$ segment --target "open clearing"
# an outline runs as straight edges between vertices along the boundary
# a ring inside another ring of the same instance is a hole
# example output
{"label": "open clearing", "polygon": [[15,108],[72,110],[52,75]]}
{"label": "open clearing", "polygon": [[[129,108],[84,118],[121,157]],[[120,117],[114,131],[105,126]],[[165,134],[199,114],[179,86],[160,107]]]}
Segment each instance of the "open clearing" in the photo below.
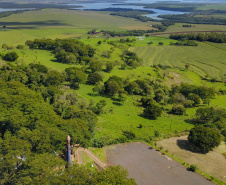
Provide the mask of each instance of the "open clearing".
{"label": "open clearing", "polygon": [[218,147],[206,154],[202,154],[193,152],[188,150],[188,145],[187,136],[182,136],[180,137],[175,137],[167,139],[162,140],[157,142],[158,146],[163,146],[164,150],[168,149],[169,153],[174,154],[172,155],[176,156],[187,163],[191,164],[195,164],[200,170],[212,176],[213,176],[226,183],[226,160],[222,154],[222,153],[226,152],[226,147],[223,143]]}
{"label": "open clearing", "polygon": [[167,157],[162,155],[149,146],[143,143],[139,142],[134,142],[136,143],[118,144],[113,148],[107,150],[107,163],[110,165],[117,165],[119,164],[128,169],[130,178],[134,178],[138,185],[183,185],[213,185],[213,183],[208,181],[203,177],[196,173],[191,172],[186,170],[186,168],[180,164],[174,161]]}

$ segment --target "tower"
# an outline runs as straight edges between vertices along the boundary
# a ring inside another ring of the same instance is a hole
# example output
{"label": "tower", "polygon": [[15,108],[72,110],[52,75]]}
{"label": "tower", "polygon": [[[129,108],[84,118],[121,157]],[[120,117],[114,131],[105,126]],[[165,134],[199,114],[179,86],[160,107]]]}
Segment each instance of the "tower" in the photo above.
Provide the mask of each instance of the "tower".
{"label": "tower", "polygon": [[70,140],[71,140],[70,136],[67,136],[66,141],[67,139],[67,145],[66,158],[69,165],[73,164],[72,163],[71,156],[71,151]]}

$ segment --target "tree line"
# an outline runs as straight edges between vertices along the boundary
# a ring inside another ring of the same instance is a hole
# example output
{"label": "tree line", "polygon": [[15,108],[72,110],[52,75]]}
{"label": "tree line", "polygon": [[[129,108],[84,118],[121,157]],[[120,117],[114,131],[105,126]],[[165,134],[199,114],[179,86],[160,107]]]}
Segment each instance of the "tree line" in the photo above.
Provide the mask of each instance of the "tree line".
{"label": "tree line", "polygon": [[189,40],[206,41],[220,43],[225,43],[226,41],[226,34],[224,33],[210,32],[212,33],[194,33],[178,34],[172,34],[168,37],[171,39],[180,40]]}
{"label": "tree line", "polygon": [[176,22],[184,23],[195,24],[208,24],[221,25],[225,25],[226,23],[226,19],[216,18],[212,17],[198,16],[201,14],[197,13],[192,13],[194,14],[188,14],[172,15],[159,15],[158,17],[168,20],[170,20]]}

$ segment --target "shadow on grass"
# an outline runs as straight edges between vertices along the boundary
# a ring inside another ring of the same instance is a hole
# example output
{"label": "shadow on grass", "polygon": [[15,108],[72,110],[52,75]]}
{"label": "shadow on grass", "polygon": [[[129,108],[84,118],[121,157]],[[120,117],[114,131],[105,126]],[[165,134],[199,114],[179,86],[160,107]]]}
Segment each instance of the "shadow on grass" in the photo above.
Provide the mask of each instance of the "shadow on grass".
{"label": "shadow on grass", "polygon": [[119,102],[113,102],[114,105],[122,106],[123,105]]}
{"label": "shadow on grass", "polygon": [[197,121],[194,120],[196,119],[185,119],[185,122],[190,124],[197,125]]}
{"label": "shadow on grass", "polygon": [[92,97],[96,97],[101,95],[93,93],[92,93],[88,93],[86,94]]}
{"label": "shadow on grass", "polygon": [[200,153],[205,154],[205,152],[201,152],[198,148],[194,146],[190,143],[189,142],[188,140],[180,139],[178,139],[177,142],[177,144],[180,149],[189,151],[195,153]]}
{"label": "shadow on grass", "polygon": [[49,20],[45,21],[40,21],[24,22],[0,22],[0,25],[2,25],[6,26],[6,28],[9,26],[14,26],[12,27],[8,27],[11,29],[20,29],[24,28],[29,29],[36,29],[35,25],[36,26],[70,26],[72,25],[68,24],[62,22],[58,20]]}
{"label": "shadow on grass", "polygon": [[145,114],[139,114],[140,117],[151,120],[156,120],[157,118],[144,115]]}

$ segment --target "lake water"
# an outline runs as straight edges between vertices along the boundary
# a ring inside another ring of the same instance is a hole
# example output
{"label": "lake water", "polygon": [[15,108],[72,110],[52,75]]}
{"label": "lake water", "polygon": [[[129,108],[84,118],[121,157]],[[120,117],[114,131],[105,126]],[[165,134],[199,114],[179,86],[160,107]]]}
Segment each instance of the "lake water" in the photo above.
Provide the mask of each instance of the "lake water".
{"label": "lake water", "polygon": [[[144,15],[146,16],[154,19],[161,20],[161,18],[156,17],[159,15],[164,15],[171,14],[169,15],[176,14],[183,14],[186,12],[170,11],[166,10],[152,9],[144,8],[143,6],[129,5],[127,4],[130,3],[144,3],[149,4],[159,2],[163,2],[167,0],[126,0],[123,2],[119,3],[118,2],[116,6],[114,3],[92,3],[74,4],[67,4],[70,5],[80,6],[83,8],[76,8],[74,9],[85,10],[92,10],[90,9],[96,10],[108,8],[130,8],[136,10],[150,10],[156,12],[153,14]],[[226,0],[173,0],[173,2],[177,2],[196,3],[225,3],[226,1]],[[12,11],[19,10],[25,10],[23,9],[1,9],[0,7],[0,12]]]}
{"label": "lake water", "polygon": [[[183,14],[186,12],[170,11],[166,10],[152,9],[148,8],[144,8],[144,6],[140,6],[124,4],[122,2],[122,4],[104,3],[85,3],[83,4],[68,4],[71,5],[80,6],[83,8],[76,8],[74,9],[83,10],[97,10],[109,8],[128,8],[136,10],[147,10],[156,12],[153,14],[144,15],[146,16],[154,19],[161,20],[161,18],[156,17],[159,15],[176,14]],[[133,1],[129,0],[131,1],[127,1],[124,3],[145,3],[146,0],[138,1]],[[149,0],[149,4],[150,2],[150,0]]]}

